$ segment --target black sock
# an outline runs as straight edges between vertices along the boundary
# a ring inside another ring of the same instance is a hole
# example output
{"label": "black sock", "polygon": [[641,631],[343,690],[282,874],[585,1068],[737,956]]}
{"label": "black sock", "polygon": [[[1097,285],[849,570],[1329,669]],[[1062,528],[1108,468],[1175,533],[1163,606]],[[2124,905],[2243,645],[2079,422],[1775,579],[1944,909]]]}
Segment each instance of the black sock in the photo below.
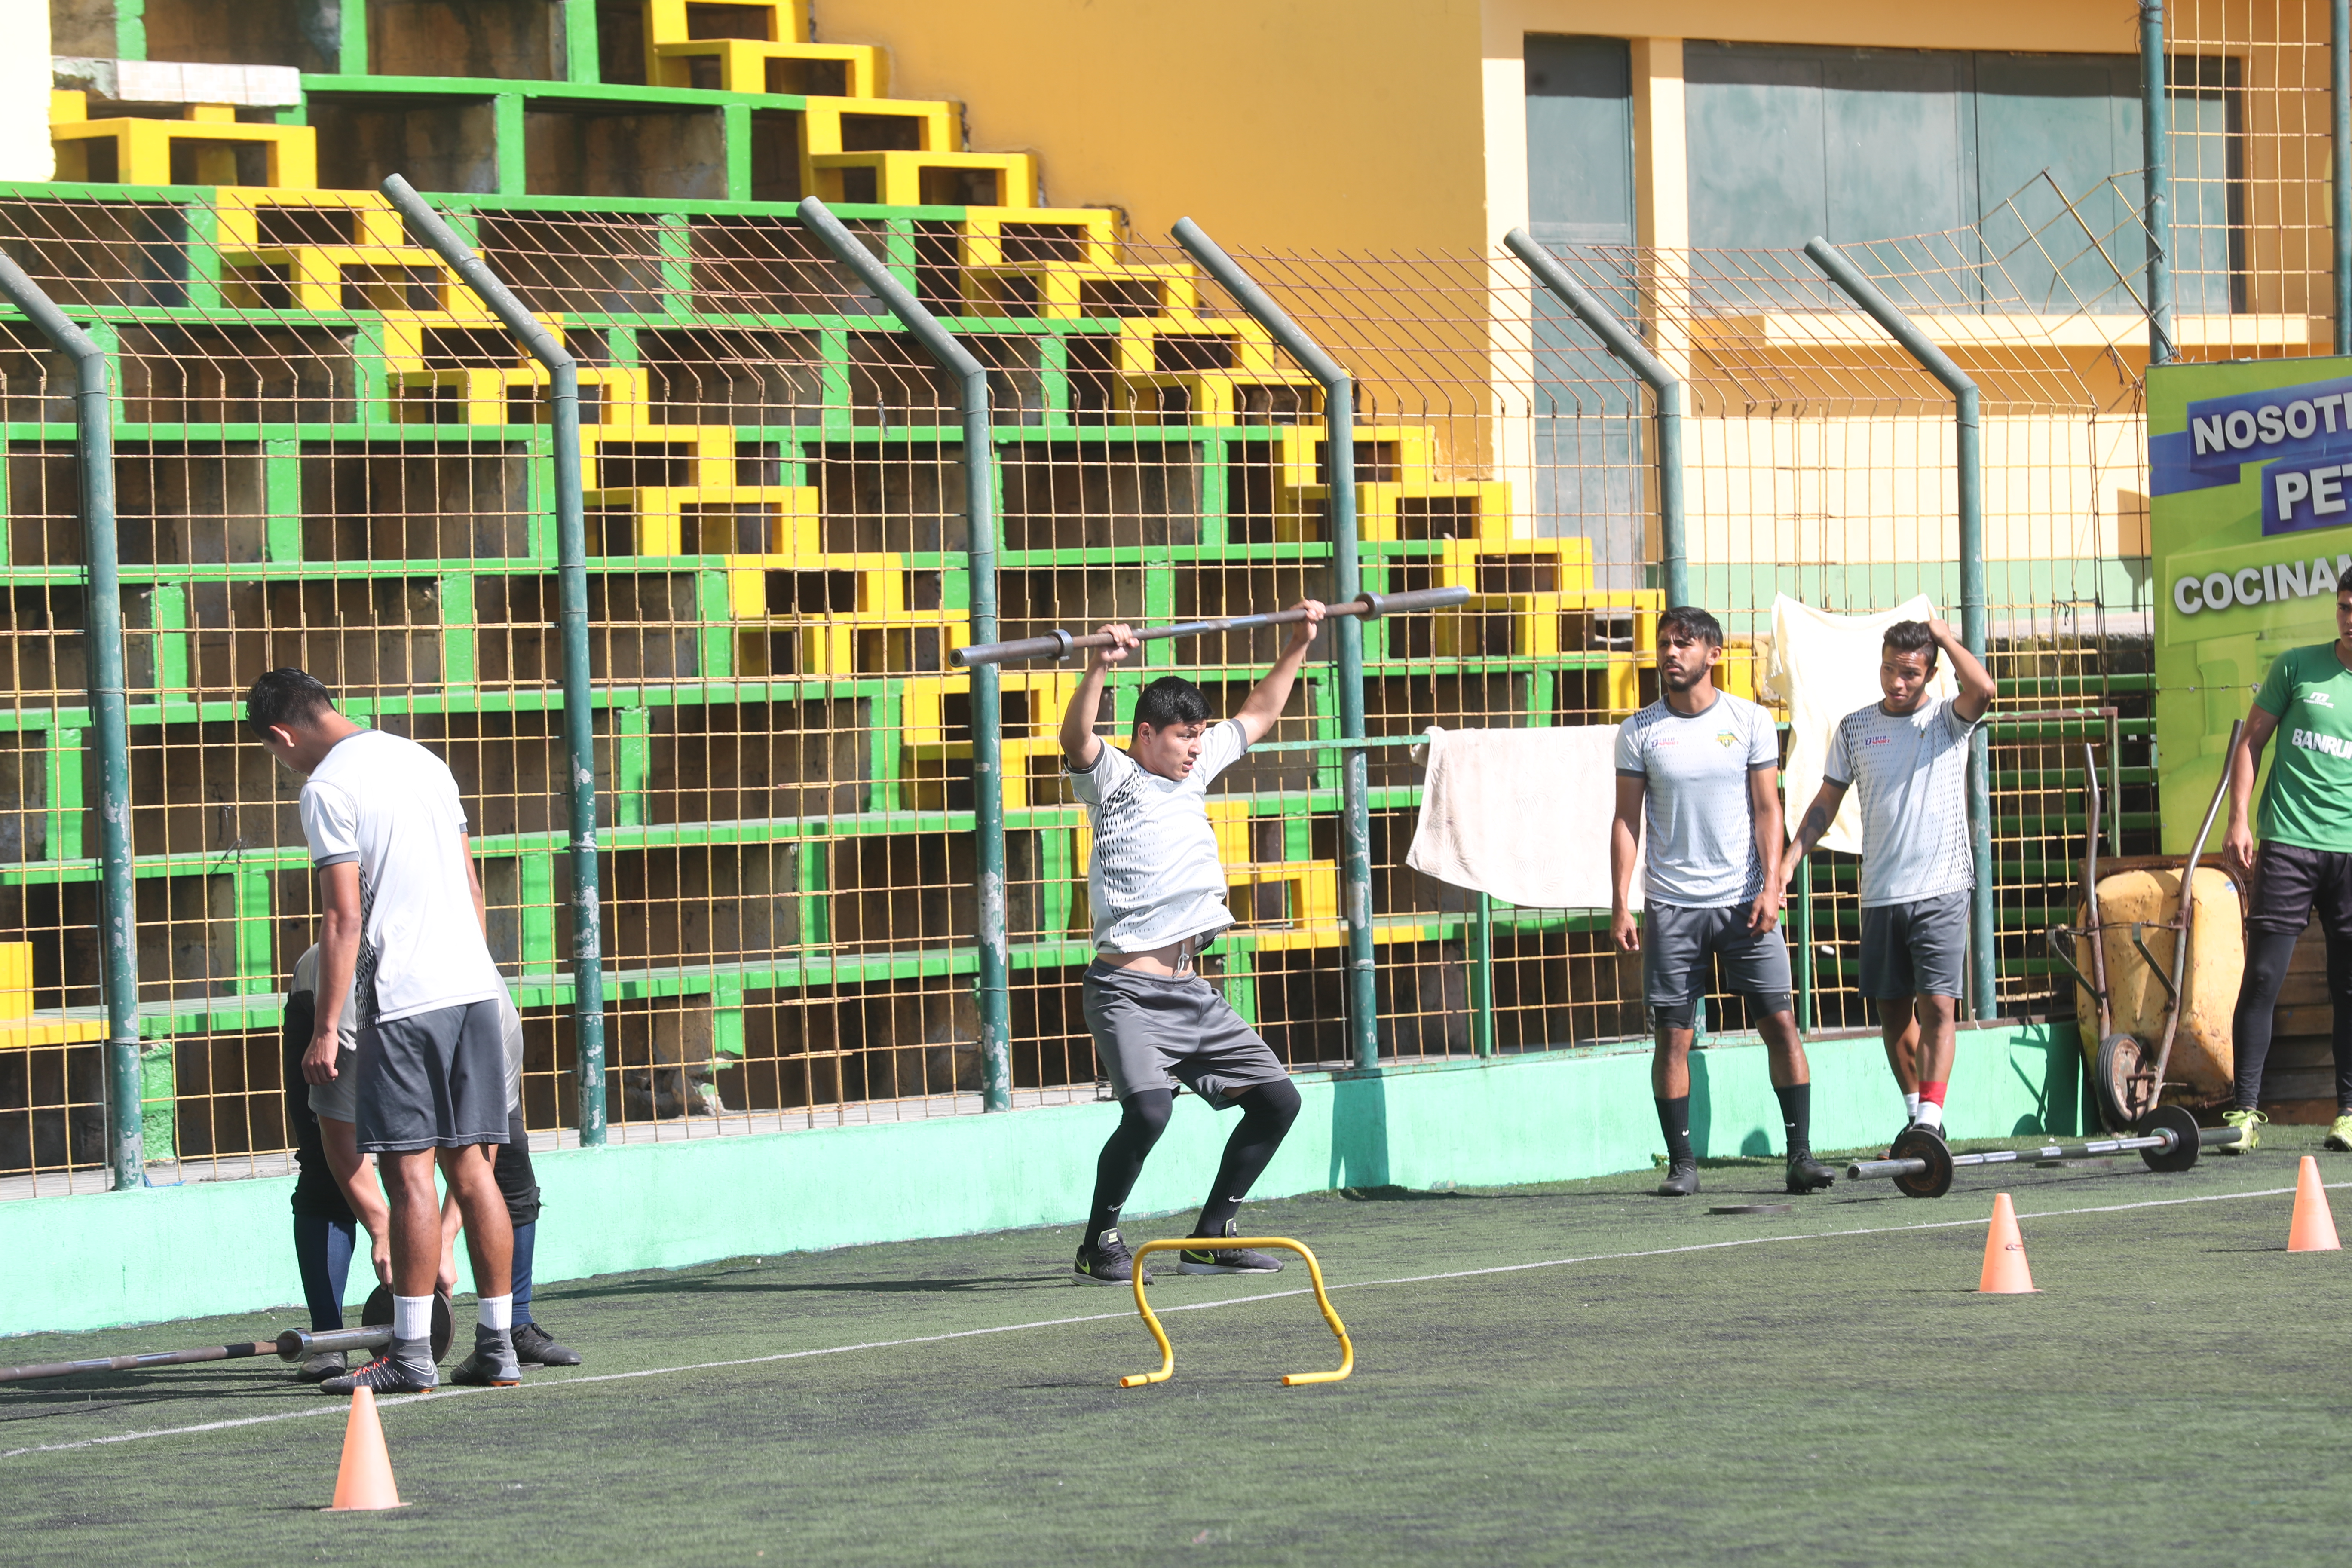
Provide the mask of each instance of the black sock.
{"label": "black sock", "polygon": [[1783,1116],[1787,1157],[1793,1160],[1801,1154],[1810,1154],[1810,1082],[1783,1087],[1776,1085],[1774,1091],[1780,1103]]}
{"label": "black sock", "polygon": [[343,1326],[341,1309],[355,1240],[354,1222],[299,1214],[293,1221],[298,1267],[314,1332],[338,1331]]}
{"label": "black sock", "polygon": [[1259,1085],[1240,1097],[1244,1116],[1229,1139],[1213,1190],[1202,1207],[1193,1235],[1203,1237],[1223,1236],[1227,1222],[1235,1217],[1246,1194],[1279,1147],[1301,1105],[1300,1095],[1287,1080]]}
{"label": "black sock", "polygon": [[1655,1098],[1654,1101],[1666,1144],[1670,1166],[1695,1164],[1688,1128],[1689,1117],[1689,1098],[1686,1094],[1676,1098]]}
{"label": "black sock", "polygon": [[1165,1088],[1138,1091],[1121,1101],[1121,1121],[1098,1156],[1097,1181],[1085,1238],[1085,1246],[1094,1247],[1104,1231],[1113,1228],[1149,1153],[1167,1124],[1172,1101],[1172,1092]]}
{"label": "black sock", "polygon": [[2239,994],[2233,1014],[2234,1101],[2238,1109],[2253,1110],[2260,1103],[2267,1056],[2272,1043],[2276,1005],[2300,931],[2278,931],[2250,924],[2247,933],[2247,949]]}

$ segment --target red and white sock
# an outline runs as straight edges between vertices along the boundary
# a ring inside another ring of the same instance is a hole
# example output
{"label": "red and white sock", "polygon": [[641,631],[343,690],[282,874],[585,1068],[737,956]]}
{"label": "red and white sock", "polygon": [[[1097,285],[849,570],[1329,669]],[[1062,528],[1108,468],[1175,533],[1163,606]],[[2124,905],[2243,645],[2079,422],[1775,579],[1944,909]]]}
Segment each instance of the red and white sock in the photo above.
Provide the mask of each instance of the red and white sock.
{"label": "red and white sock", "polygon": [[1932,1130],[1940,1131],[1943,1126],[1943,1106],[1948,1086],[1947,1081],[1934,1080],[1922,1080],[1920,1087],[1920,1103],[1917,1114],[1918,1123]]}

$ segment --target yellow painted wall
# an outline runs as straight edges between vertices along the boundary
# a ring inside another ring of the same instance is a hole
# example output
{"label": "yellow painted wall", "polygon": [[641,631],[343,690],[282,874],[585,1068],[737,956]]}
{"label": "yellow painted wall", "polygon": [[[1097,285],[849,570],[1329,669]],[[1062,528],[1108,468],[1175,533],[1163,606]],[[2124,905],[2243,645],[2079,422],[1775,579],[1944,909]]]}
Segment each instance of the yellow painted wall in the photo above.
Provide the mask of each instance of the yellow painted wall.
{"label": "yellow painted wall", "polygon": [[1140,234],[1157,235],[1188,214],[1230,247],[1481,251],[1526,214],[1522,39],[1530,31],[1903,47],[2121,53],[2136,48],[2134,11],[2111,0],[1973,0],[1964,6],[1887,5],[1881,0],[1759,5],[1722,0],[1196,0],[1181,5],[1137,0],[819,0],[815,20],[824,41],[881,44],[891,51],[895,94],[962,100],[976,148],[1040,153],[1051,202],[1118,205]]}

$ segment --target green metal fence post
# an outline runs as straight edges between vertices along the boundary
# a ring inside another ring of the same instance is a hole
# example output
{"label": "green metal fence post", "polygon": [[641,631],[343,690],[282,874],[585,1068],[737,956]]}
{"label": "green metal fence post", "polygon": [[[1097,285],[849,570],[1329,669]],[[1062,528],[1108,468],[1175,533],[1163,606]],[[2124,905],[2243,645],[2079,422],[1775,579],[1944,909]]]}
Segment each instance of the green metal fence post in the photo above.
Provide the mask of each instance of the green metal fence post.
{"label": "green metal fence post", "polygon": [[[998,638],[996,488],[991,395],[986,369],[819,199],[809,196],[799,205],[799,218],[902,324],[938,364],[957,378],[961,406],[971,621],[975,642]],[[979,885],[979,967],[976,999],[980,1016],[983,1106],[989,1111],[1011,1109],[1008,910],[1002,763],[1001,679],[997,666],[982,663],[971,669],[975,822]]]}
{"label": "green metal fence post", "polygon": [[1615,315],[1521,227],[1507,233],[1504,243],[1528,268],[1546,289],[1565,303],[1613,355],[1649,386],[1654,397],[1657,425],[1657,466],[1663,586],[1668,606],[1689,604],[1682,435],[1683,383]]}
{"label": "green metal fence post", "polygon": [[2173,280],[2169,255],[2171,235],[2169,213],[2169,116],[2167,65],[2164,46],[2162,0],[2143,0],[2140,8],[2141,87],[2145,175],[2150,364],[2162,364],[2175,358]]}
{"label": "green metal fence post", "polygon": [[2332,213],[2333,352],[2337,355],[2352,354],[2352,0],[2330,0],[2331,191]]}
{"label": "green metal fence post", "polygon": [[[1988,631],[1983,534],[1980,399],[1978,385],[1917,325],[1857,269],[1838,247],[1818,236],[1807,241],[1806,252],[1828,278],[1894,337],[1921,367],[1936,377],[1954,395],[1957,446],[1957,492],[1964,645],[1979,660],[1986,655]],[[1995,972],[1988,736],[1979,725],[1971,742],[1968,805],[1976,880],[1972,895],[1969,947],[1973,1016],[1979,1020],[1995,1017]]]}
{"label": "green metal fence post", "polygon": [[139,1187],[145,1183],[134,886],[131,829],[124,658],[121,628],[110,396],[105,354],[13,261],[0,255],[0,290],[76,368],[77,452],[86,558],[86,642],[89,670],[89,695],[99,749],[103,987],[108,1015],[105,1080],[109,1163],[115,1191]]}
{"label": "green metal fence post", "polygon": [[1496,1021],[1494,1002],[1493,931],[1493,899],[1484,891],[1475,894],[1470,916],[1468,936],[1470,1026],[1474,1053],[1478,1058],[1492,1058],[1496,1049]]}
{"label": "green metal fence post", "polygon": [[[1344,604],[1360,594],[1353,431],[1353,395],[1351,374],[1303,332],[1286,312],[1189,217],[1178,219],[1171,232],[1187,252],[1321,384],[1325,395],[1326,457],[1335,599]],[[1363,748],[1342,750],[1342,898],[1349,934],[1348,1017],[1354,1065],[1372,1068],[1379,1061],[1379,1038],[1372,943],[1368,759]],[[1335,628],[1341,737],[1360,741],[1366,735],[1361,618],[1339,619]]]}
{"label": "green metal fence post", "polygon": [[566,750],[570,779],[570,853],[572,874],[575,1065],[580,1142],[586,1147],[606,1142],[604,1006],[603,986],[593,708],[591,671],[577,366],[575,360],[404,180],[394,174],[381,187],[410,227],[452,268],[550,374]]}

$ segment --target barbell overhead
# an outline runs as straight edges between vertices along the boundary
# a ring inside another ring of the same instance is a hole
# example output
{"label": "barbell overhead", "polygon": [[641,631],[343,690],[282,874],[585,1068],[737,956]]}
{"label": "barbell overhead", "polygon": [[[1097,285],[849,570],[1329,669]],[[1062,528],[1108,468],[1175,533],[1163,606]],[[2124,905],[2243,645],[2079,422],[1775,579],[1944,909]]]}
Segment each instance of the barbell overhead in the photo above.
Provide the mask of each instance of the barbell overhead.
{"label": "barbell overhead", "polygon": [[1948,1192],[1958,1169],[2049,1160],[2081,1159],[2136,1151],[2149,1169],[2168,1173],[2195,1166],[2204,1148],[2234,1143],[2242,1134],[2234,1128],[2200,1129],[2192,1113],[2181,1106],[2161,1106],[2142,1118],[2133,1134],[2073,1142],[1953,1154],[1942,1138],[1930,1129],[1914,1126],[1897,1136],[1885,1159],[1853,1162],[1845,1171],[1849,1180],[1891,1179],[1899,1190],[1913,1197],[1938,1197]]}
{"label": "barbell overhead", "polygon": [[[1058,630],[1045,636],[963,647],[952,651],[952,662],[962,667],[1067,657],[1072,652],[1112,646],[1114,639],[1106,633],[1078,635]],[[1470,588],[1456,586],[1409,591],[1387,595],[1362,593],[1354,601],[1326,606],[1326,617],[1358,616],[1372,619],[1393,614],[1425,612],[1463,605],[1472,596]],[[1294,623],[1306,618],[1306,612],[1296,607],[1265,614],[1139,628],[1134,634],[1139,641],[1210,635]]]}

